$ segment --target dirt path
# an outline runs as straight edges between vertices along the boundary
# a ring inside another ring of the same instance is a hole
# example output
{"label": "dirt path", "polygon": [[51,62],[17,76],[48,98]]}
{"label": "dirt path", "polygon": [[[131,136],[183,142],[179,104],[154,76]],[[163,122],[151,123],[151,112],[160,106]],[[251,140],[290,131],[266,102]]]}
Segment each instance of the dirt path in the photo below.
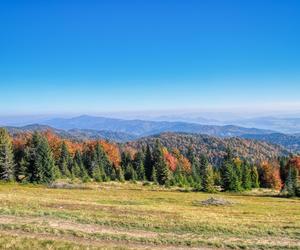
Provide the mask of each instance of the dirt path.
{"label": "dirt path", "polygon": [[120,246],[125,249],[147,249],[152,250],[150,249],[157,250],[161,249],[172,250],[174,249],[179,250],[213,250],[213,248],[201,247],[194,248],[190,247],[180,247],[172,245],[173,246],[157,246],[144,244],[130,243],[126,241],[120,241],[114,242],[116,241],[100,240],[93,240],[75,237],[76,236],[62,236],[54,235],[46,233],[32,233],[26,232],[19,230],[10,231],[0,230],[0,236],[11,236],[29,238],[43,240],[48,240],[68,242],[85,247],[88,249],[91,247],[99,249],[103,249],[103,248],[107,249],[120,248]]}
{"label": "dirt path", "polygon": [[[47,217],[22,217],[10,215],[6,215],[4,216],[0,216],[0,224],[13,225],[33,225],[37,227],[46,227],[56,229],[76,231],[91,234],[95,233],[104,234],[121,237],[124,236],[137,238],[154,239],[158,239],[161,237],[166,237],[172,239],[195,239],[201,237],[200,235],[188,234],[161,233],[139,230],[116,228],[92,224],[86,224],[78,223],[66,220],[58,219]],[[19,232],[15,235],[22,235],[44,239],[50,239],[50,238],[76,242],[84,245],[99,246],[99,244],[111,244],[117,246],[124,245],[129,248],[136,249],[194,249],[190,247],[184,247],[161,245],[154,246],[149,243],[142,244],[140,243],[130,243],[127,241],[122,243],[122,240],[108,241],[99,239],[86,239],[82,237],[63,235],[53,235],[49,233],[26,232],[16,229],[18,230],[3,230],[6,232]],[[300,246],[300,242],[294,239],[278,237],[256,237],[254,238],[243,239],[243,242],[252,242],[263,243],[267,245],[288,246]],[[228,242],[241,242],[240,238],[229,237],[224,239],[223,243]],[[212,235],[211,242],[214,242],[219,239]],[[195,249],[213,249],[206,247],[194,248]]]}

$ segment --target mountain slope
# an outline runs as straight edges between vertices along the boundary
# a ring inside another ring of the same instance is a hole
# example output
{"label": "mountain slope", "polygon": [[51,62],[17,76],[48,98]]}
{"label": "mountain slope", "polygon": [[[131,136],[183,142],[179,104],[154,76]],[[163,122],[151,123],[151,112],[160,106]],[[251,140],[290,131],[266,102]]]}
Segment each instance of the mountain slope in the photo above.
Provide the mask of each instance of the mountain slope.
{"label": "mountain slope", "polygon": [[272,133],[270,134],[246,134],[242,135],[243,138],[252,139],[269,142],[271,143],[280,145],[284,147],[291,152],[300,152],[300,136],[294,135],[285,134],[279,133]]}
{"label": "mountain slope", "polygon": [[56,134],[62,138],[67,139],[78,140],[82,141],[87,140],[93,140],[102,139],[111,140],[116,142],[120,142],[129,141],[136,139],[137,138],[133,135],[129,134],[120,132],[116,132],[104,130],[100,131],[95,130],[79,129],[72,129],[67,131],[65,130],[60,129],[56,129],[46,125],[42,125],[34,124],[33,125],[29,125],[22,127],[6,127],[9,132],[12,136],[14,136],[21,133],[27,133],[25,132],[33,133],[34,131],[43,132],[47,131],[51,131]]}
{"label": "mountain slope", "polygon": [[140,149],[148,144],[153,146],[156,140],[159,139],[163,145],[169,149],[178,148],[183,154],[187,154],[188,147],[191,147],[194,153],[198,156],[201,154],[207,155],[212,163],[219,164],[222,158],[226,153],[227,147],[231,148],[236,156],[255,162],[271,159],[279,156],[288,154],[288,152],[278,145],[273,145],[269,143],[253,140],[239,138],[235,137],[227,138],[219,138],[206,135],[179,133],[164,133],[159,135],[147,137],[128,143],[125,145]]}

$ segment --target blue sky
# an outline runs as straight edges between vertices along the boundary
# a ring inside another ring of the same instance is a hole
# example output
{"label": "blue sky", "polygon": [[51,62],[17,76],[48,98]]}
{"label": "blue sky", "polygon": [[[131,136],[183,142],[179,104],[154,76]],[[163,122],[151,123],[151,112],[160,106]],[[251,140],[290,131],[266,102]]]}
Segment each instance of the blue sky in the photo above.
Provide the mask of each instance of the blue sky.
{"label": "blue sky", "polygon": [[98,1],[84,0],[80,1],[54,0],[34,1],[0,0],[0,83],[1,89],[0,114],[40,114],[95,113],[119,111],[154,110],[235,110],[300,110],[300,1],[284,0],[239,0],[234,1],[214,0],[201,1],[183,0]]}

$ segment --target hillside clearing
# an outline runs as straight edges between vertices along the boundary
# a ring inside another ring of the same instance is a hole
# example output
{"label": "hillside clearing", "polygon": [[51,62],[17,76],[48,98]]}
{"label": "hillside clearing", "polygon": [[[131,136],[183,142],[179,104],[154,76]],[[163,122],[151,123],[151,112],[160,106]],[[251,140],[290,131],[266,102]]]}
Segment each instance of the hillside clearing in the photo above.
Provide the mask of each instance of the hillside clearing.
{"label": "hillside clearing", "polygon": [[92,249],[97,248],[120,249],[153,249],[164,248],[175,249],[200,248],[204,249],[219,248],[296,249],[300,249],[300,199],[288,199],[273,197],[252,195],[214,194],[213,198],[233,201],[233,206],[196,206],[194,202],[209,199],[212,195],[203,193],[181,192],[150,186],[145,187],[140,184],[120,183],[88,184],[89,189],[52,189],[42,186],[11,184],[0,184],[0,223],[1,247],[5,249],[38,249],[42,248],[51,249]]}

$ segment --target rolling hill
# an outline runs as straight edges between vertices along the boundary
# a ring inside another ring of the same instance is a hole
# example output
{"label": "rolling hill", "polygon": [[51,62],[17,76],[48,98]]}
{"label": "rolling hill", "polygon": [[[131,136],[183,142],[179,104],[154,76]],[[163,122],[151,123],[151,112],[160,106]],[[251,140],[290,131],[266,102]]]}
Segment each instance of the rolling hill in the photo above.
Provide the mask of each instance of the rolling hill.
{"label": "rolling hill", "polygon": [[265,142],[235,137],[225,138],[215,137],[207,135],[180,133],[163,133],[158,135],[142,138],[135,141],[129,142],[125,145],[140,149],[148,144],[153,146],[156,140],[159,139],[163,145],[169,149],[178,148],[183,154],[187,154],[187,150],[191,147],[192,151],[197,155],[204,154],[208,156],[211,162],[217,165],[225,154],[228,147],[232,149],[235,155],[241,158],[249,160],[252,162],[267,160],[282,155],[286,155],[289,153],[283,147]]}

